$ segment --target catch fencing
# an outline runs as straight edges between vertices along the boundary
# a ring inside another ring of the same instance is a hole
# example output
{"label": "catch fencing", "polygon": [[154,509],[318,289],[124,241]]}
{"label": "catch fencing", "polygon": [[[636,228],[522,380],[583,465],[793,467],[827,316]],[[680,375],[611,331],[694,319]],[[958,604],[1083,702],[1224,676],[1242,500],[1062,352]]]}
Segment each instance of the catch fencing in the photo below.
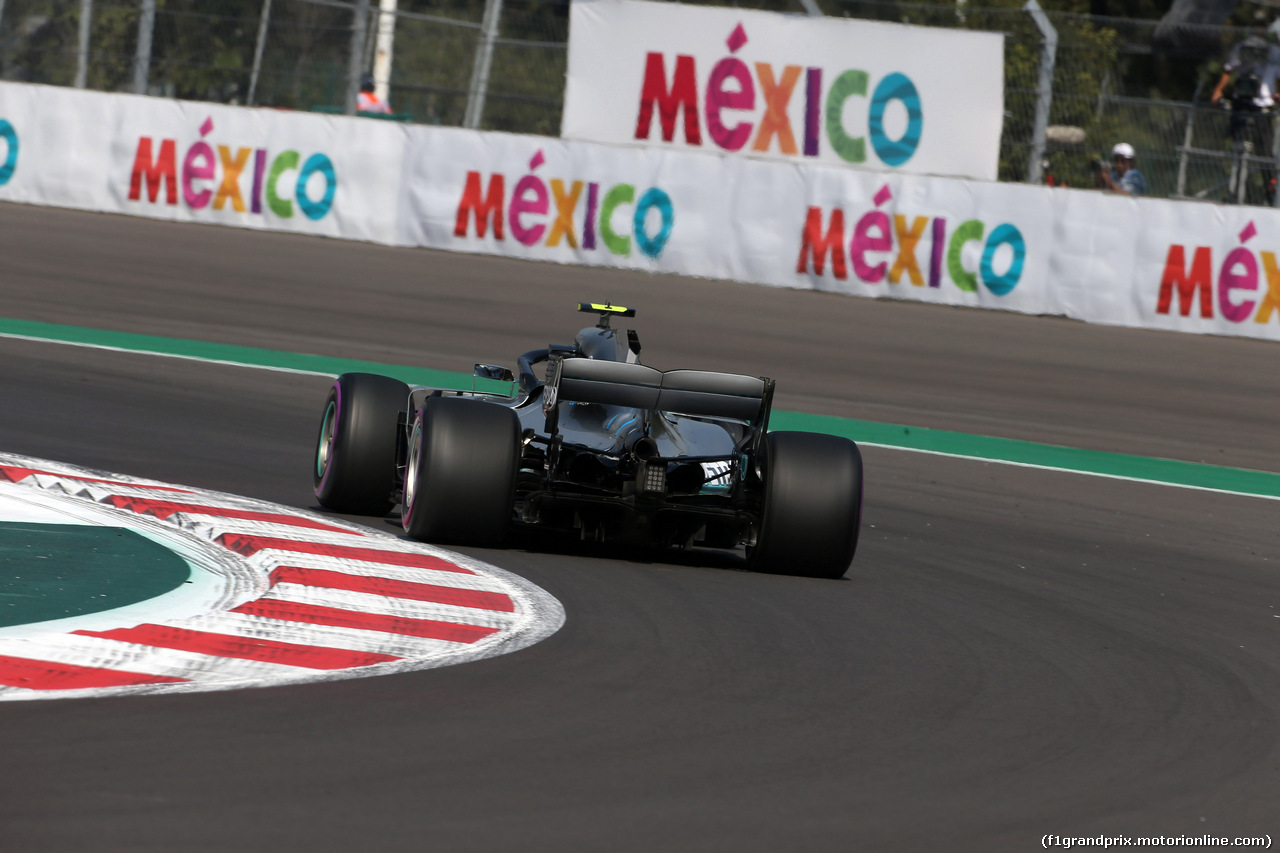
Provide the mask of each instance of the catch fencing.
{"label": "catch fencing", "polygon": [[[394,12],[382,12],[379,2],[328,0],[0,0],[0,79],[243,105],[257,105],[299,110],[344,111],[354,76],[374,69],[381,21],[394,18],[394,51],[390,65],[390,102],[395,112],[416,122],[557,135],[563,93],[568,22],[568,3],[533,0],[503,0],[492,27],[485,28],[485,3],[399,1]],[[468,105],[476,115],[468,122]]]}
{"label": "catch fencing", "polygon": [[[351,110],[359,75],[374,70],[398,116],[414,122],[556,136],[559,132],[566,66],[569,0],[112,0],[0,0],[0,79],[225,103],[332,112]],[[1248,34],[1240,28],[1203,27],[1177,32],[1162,31],[1158,22],[1039,11],[1035,8],[981,8],[966,4],[851,0],[760,0],[739,6],[1005,33],[1005,116],[999,163],[999,180],[1062,183],[1076,187],[1093,187],[1093,164],[1121,140],[1134,146],[1151,195],[1262,203],[1272,152],[1233,144],[1225,111],[1207,102],[1215,82],[1203,69],[1202,56],[1220,54]],[[1185,81],[1184,90],[1153,99],[1143,88],[1156,68],[1178,72],[1154,76]],[[394,21],[394,51],[380,66],[380,37]],[[1232,184],[1232,168],[1247,178]]]}
{"label": "catch fencing", "polygon": [[[1121,141],[1136,148],[1138,166],[1147,181],[1149,195],[1223,201],[1239,201],[1238,186],[1245,186],[1247,202],[1262,202],[1262,164],[1253,160],[1271,156],[1271,151],[1253,150],[1248,184],[1229,185],[1232,166],[1239,164],[1243,154],[1232,141],[1227,110],[1208,101],[1216,82],[1204,57],[1225,58],[1230,48],[1250,35],[1246,28],[1205,26],[1169,27],[1153,21],[1057,12],[1034,13],[1029,8],[975,8],[970,5],[890,2],[883,0],[827,0],[830,14],[932,26],[990,30],[1005,33],[1005,121],[1001,145],[999,178],[1005,181],[1048,181],[1075,187],[1094,187],[1095,160],[1108,161],[1111,147]],[[1184,91],[1164,93],[1173,97],[1153,98],[1145,91],[1156,78],[1166,87],[1180,80]],[[1037,111],[1048,106],[1042,134],[1037,134]],[[1048,87],[1042,73],[1049,68]]]}

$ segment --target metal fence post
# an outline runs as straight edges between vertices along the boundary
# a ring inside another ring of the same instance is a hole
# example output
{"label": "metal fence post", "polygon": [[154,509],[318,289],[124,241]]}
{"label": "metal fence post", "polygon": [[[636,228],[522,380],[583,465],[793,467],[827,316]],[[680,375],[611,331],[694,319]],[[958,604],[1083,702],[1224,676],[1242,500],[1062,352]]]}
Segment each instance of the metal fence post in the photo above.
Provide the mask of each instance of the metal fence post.
{"label": "metal fence post", "polygon": [[138,31],[137,45],[133,71],[133,93],[138,94],[146,94],[148,85],[149,72],[152,50],[153,33],[156,10],[156,0],[142,0]]}
{"label": "metal fence post", "polygon": [[362,55],[362,67],[367,74],[373,68],[375,44],[378,31],[378,19],[381,15],[371,9],[366,19],[365,40]]}
{"label": "metal fence post", "polygon": [[391,77],[396,20],[397,0],[380,0],[380,11],[377,28],[377,39],[374,57],[373,72],[375,83],[375,95],[381,102],[389,104],[389,82]]}
{"label": "metal fence post", "polygon": [[824,17],[823,13],[815,0],[799,0],[800,4],[804,9],[807,15],[811,17]]}
{"label": "metal fence post", "polygon": [[370,0],[357,0],[354,9],[349,58],[347,88],[344,110],[345,114],[352,115],[356,114],[361,77],[364,72],[363,64],[367,25],[369,16]]}
{"label": "metal fence post", "polygon": [[4,24],[3,23],[3,14],[4,12],[5,0],[0,0],[0,25]]}
{"label": "metal fence post", "polygon": [[[1269,122],[1272,142],[1271,151],[1267,153],[1271,159],[1270,168],[1272,172],[1271,180],[1276,181],[1275,170],[1280,163],[1280,134],[1276,134],[1277,128],[1274,117],[1268,115],[1263,120]],[[1262,175],[1264,182],[1264,199],[1267,192],[1271,193],[1271,207],[1280,207],[1280,188],[1275,185],[1267,186],[1265,182],[1269,179],[1265,168]]]}
{"label": "metal fence post", "polygon": [[1046,136],[1052,98],[1053,80],[1058,34],[1036,0],[1027,0],[1023,8],[1029,12],[1044,38],[1038,81],[1035,120],[1028,171],[1027,183],[1038,183],[1042,178]]}
{"label": "metal fence post", "polygon": [[502,0],[486,0],[484,16],[482,21],[481,34],[473,68],[463,126],[472,129],[478,128],[483,115],[492,60],[493,46],[497,37],[502,10]]}
{"label": "metal fence post", "polygon": [[258,80],[261,68],[262,57],[270,21],[272,0],[263,0],[257,36],[256,40],[254,57],[246,102],[248,106],[253,106],[256,98]]}
{"label": "metal fence post", "polygon": [[91,25],[93,0],[81,0],[81,5],[78,32],[77,55],[77,67],[74,86],[80,89],[86,88],[87,80],[90,29]]}
{"label": "metal fence post", "polygon": [[1186,189],[1189,153],[1193,140],[1193,128],[1196,110],[1196,103],[1193,99],[1187,110],[1187,116],[1184,131],[1183,144],[1178,148],[1179,162],[1174,198],[1185,197]]}

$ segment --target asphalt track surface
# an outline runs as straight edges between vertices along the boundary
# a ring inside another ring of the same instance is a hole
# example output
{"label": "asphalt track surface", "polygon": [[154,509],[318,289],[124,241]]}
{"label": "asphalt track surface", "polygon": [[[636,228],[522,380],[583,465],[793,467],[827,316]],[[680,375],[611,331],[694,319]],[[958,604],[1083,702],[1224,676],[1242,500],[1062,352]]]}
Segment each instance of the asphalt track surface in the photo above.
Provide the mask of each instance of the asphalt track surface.
{"label": "asphalt track surface", "polygon": [[[718,554],[675,558],[525,542],[509,550],[466,550],[541,585],[564,603],[568,622],[556,636],[512,656],[401,676],[229,693],[0,704],[0,850],[1029,850],[1045,835],[1280,835],[1280,558],[1276,502],[868,447],[863,542],[842,582],[751,575]],[[648,364],[761,373],[778,379],[780,408],[1279,472],[1280,351],[1274,344],[1088,326],[1074,322],[661,277],[0,205],[0,316],[464,371],[476,360],[510,362],[525,348],[572,339],[574,301],[605,298],[634,307]],[[326,379],[0,338],[0,445],[4,450],[312,507],[308,470]]]}

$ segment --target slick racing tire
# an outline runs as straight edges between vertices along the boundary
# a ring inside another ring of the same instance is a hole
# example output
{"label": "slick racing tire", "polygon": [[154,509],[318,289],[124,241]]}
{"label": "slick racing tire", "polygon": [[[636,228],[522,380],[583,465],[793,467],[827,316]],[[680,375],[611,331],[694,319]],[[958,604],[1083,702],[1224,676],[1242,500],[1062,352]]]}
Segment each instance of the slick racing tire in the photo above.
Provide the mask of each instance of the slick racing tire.
{"label": "slick racing tire", "polygon": [[315,496],[324,507],[338,512],[384,516],[394,507],[394,492],[397,486],[397,431],[400,413],[407,408],[410,387],[402,381],[375,374],[347,373],[338,377],[331,388],[318,434],[313,477]]}
{"label": "slick racing tire", "polygon": [[762,522],[755,545],[748,550],[748,566],[755,571],[835,579],[842,577],[853,559],[859,536],[863,479],[862,459],[857,444],[847,439],[823,434],[799,432],[775,432],[768,435],[763,469],[764,491]]}
{"label": "slick racing tire", "polygon": [[402,510],[402,527],[413,538],[430,542],[494,547],[503,544],[511,521],[520,449],[520,427],[515,411],[500,405],[458,397],[430,397],[418,412],[410,438]]}

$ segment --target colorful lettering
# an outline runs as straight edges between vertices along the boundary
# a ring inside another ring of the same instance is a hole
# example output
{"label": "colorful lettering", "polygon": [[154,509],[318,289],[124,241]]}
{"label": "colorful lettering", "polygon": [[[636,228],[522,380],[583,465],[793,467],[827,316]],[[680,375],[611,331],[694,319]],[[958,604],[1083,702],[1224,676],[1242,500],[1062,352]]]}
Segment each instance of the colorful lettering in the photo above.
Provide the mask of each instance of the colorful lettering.
{"label": "colorful lettering", "polygon": [[819,155],[820,115],[822,76],[822,68],[808,68],[806,72],[805,136],[804,147],[804,155],[808,157],[815,157]]}
{"label": "colorful lettering", "polygon": [[[142,201],[144,190],[149,203],[157,203],[161,188],[165,188],[165,203],[177,206],[179,185],[183,202],[192,210],[222,211],[228,208],[237,213],[263,214],[264,207],[277,217],[287,219],[294,215],[294,203],[311,220],[323,219],[331,211],[338,187],[338,179],[332,160],[323,153],[311,154],[304,163],[298,151],[284,151],[271,158],[267,150],[219,144],[215,146],[205,140],[214,129],[212,118],[206,118],[199,128],[201,139],[190,145],[181,161],[181,172],[177,169],[178,147],[175,139],[159,139],[158,152],[155,138],[140,136],[131,172],[128,198],[132,201]],[[280,182],[288,171],[298,171],[297,178],[288,189],[282,195]],[[252,174],[250,191],[246,199],[244,177],[250,170]]]}
{"label": "colorful lettering", "polygon": [[1200,314],[1202,318],[1212,318],[1212,269],[1211,250],[1207,247],[1197,247],[1189,271],[1186,266],[1184,245],[1176,244],[1170,246],[1163,275],[1156,311],[1160,314],[1169,314],[1175,286],[1179,299],[1179,309],[1181,316],[1189,316],[1197,291],[1200,298]]}
{"label": "colorful lettering", "polygon": [[292,150],[283,152],[275,158],[269,171],[266,186],[266,196],[269,209],[280,218],[291,218],[293,214],[293,202],[278,195],[278,182],[285,172],[297,169],[300,159],[299,153]]}
{"label": "colorful lettering", "polygon": [[[701,88],[693,56],[677,54],[669,86],[667,56],[661,52],[646,52],[635,136],[636,140],[649,139],[656,104],[661,122],[663,142],[673,143],[679,118],[683,110],[685,145],[701,145],[698,116],[704,116],[709,136],[716,145],[727,151],[741,151],[749,140],[753,152],[771,152],[775,138],[781,156],[820,157],[823,135],[838,158],[858,165],[868,160],[868,145],[884,165],[895,168],[906,164],[921,146],[924,128],[924,107],[919,89],[908,75],[894,71],[875,81],[864,69],[850,68],[833,74],[830,86],[824,90],[824,68],[783,65],[779,77],[778,66],[766,61],[745,62],[732,55],[715,63]],[[790,104],[803,72],[805,77],[803,110],[803,145],[797,148]],[[866,135],[851,132],[845,124],[846,107],[852,98],[862,99],[858,107],[866,117]],[[899,138],[891,139],[885,125],[886,113],[897,103],[906,112],[906,126]],[[749,41],[744,27],[738,23],[726,41],[730,54],[736,54]],[[763,105],[762,113],[730,123],[724,119],[723,110],[757,111]]]}
{"label": "colorful lettering", "polygon": [[251,213],[258,214],[262,213],[262,196],[266,165],[267,153],[266,149],[257,149],[254,153],[254,163],[253,182],[251,194]]}
{"label": "colorful lettering", "polygon": [[1237,247],[1226,255],[1219,274],[1218,289],[1219,308],[1224,318],[1231,322],[1242,323],[1251,316],[1256,303],[1251,300],[1244,300],[1239,303],[1233,302],[1230,295],[1233,290],[1257,291],[1257,263],[1253,253],[1243,247]]}
{"label": "colorful lettering", "polygon": [[613,216],[617,207],[634,202],[635,192],[634,186],[627,184],[619,184],[611,188],[606,194],[603,202],[600,219],[600,229],[602,239],[609,251],[616,255],[626,256],[630,254],[631,241],[629,237],[617,234],[612,225]]}
{"label": "colorful lettering", "polygon": [[635,135],[635,139],[648,139],[652,121],[653,106],[657,103],[661,126],[663,142],[673,142],[677,118],[682,109],[684,114],[684,135],[687,145],[701,146],[700,126],[698,120],[696,75],[694,57],[687,55],[677,55],[671,87],[667,87],[663,53],[649,52],[646,58],[646,65]]}
{"label": "colorful lettering", "polygon": [[587,207],[583,223],[583,249],[594,250],[596,246],[595,224],[598,205],[598,199],[599,183],[591,182],[588,186],[588,194]]}
{"label": "colorful lettering", "polygon": [[195,182],[201,180],[212,180],[216,175],[216,162],[212,148],[206,142],[200,141],[192,145],[184,159],[182,175],[182,184],[183,196],[187,206],[193,209],[202,209],[208,205],[214,192],[206,188],[197,191]]}
{"label": "colorful lettering", "polygon": [[946,228],[946,218],[938,217],[932,222],[932,241],[930,257],[929,284],[930,288],[939,288],[941,284],[941,272],[944,255]]}
{"label": "colorful lettering", "polygon": [[[901,73],[894,73],[885,77],[877,86],[872,98],[869,115],[868,126],[873,148],[880,159],[887,165],[894,167],[900,166],[909,160],[919,146],[923,130],[923,113],[919,94],[911,80]],[[908,123],[903,135],[899,140],[890,140],[884,130],[884,114],[888,104],[894,101],[902,102],[908,114]]]}
{"label": "colorful lettering", "polygon": [[1277,266],[1275,253],[1268,251],[1262,251],[1261,256],[1263,269],[1267,280],[1267,290],[1253,320],[1257,323],[1267,323],[1273,312],[1280,316],[1280,270]]}
{"label": "colorful lettering", "polygon": [[546,186],[539,177],[531,174],[523,177],[518,181],[514,189],[508,211],[508,219],[513,236],[519,242],[526,246],[531,246],[538,242],[546,230],[546,225],[539,223],[526,226],[522,217],[529,215],[545,216],[549,209],[549,202]]}
{"label": "colorful lettering", "polygon": [[[721,111],[725,109],[752,110],[755,104],[755,91],[754,84],[746,64],[737,58],[729,57],[721,60],[714,66],[708,83],[705,104],[706,119],[709,135],[718,146],[729,151],[739,151],[750,137],[754,124],[747,121],[740,122],[732,128],[726,127],[721,118]],[[730,80],[736,82],[737,90],[726,89],[724,84]]]}
{"label": "colorful lettering", "polygon": [[866,158],[864,137],[850,137],[843,125],[843,111],[845,101],[850,97],[866,95],[869,78],[866,72],[858,70],[847,70],[838,77],[828,94],[826,104],[826,127],[828,139],[836,152],[842,159],[852,163],[863,163]]}
{"label": "colorful lettering", "polygon": [[221,210],[229,198],[234,210],[243,214],[246,210],[240,191],[239,181],[240,175],[248,161],[251,150],[244,148],[239,149],[233,159],[228,146],[219,145],[218,150],[223,172],[223,177],[213,204],[214,209]]}
{"label": "colorful lettering", "polygon": [[[674,226],[674,210],[669,195],[662,190],[655,187],[648,189],[636,207],[633,224],[636,243],[642,253],[651,258],[659,257],[669,238]],[[646,225],[650,210],[657,210],[661,225],[657,236],[649,236]]]}
{"label": "colorful lettering", "polygon": [[866,263],[865,253],[869,251],[884,252],[892,249],[892,239],[888,215],[882,211],[874,210],[863,215],[856,224],[850,246],[850,258],[856,275],[866,283],[878,283],[884,279],[888,265],[883,261],[873,266]]}
{"label": "colorful lettering", "polygon": [[[908,215],[876,209],[864,213],[855,224],[848,247],[855,280],[874,285],[887,280],[891,284],[899,284],[905,276],[914,286],[942,287],[944,268],[957,289],[976,294],[981,283],[995,296],[1006,296],[1018,285],[1024,270],[1028,252],[1025,240],[1019,228],[1007,222],[996,226],[984,240],[987,230],[982,220],[970,220],[959,225],[948,242],[946,218]],[[833,275],[843,281],[847,276],[843,252],[845,212],[834,207],[824,234],[823,209],[809,206],[802,234],[796,273],[823,275],[828,251],[833,255]],[[872,196],[875,208],[882,208],[895,197],[887,183]],[[928,233],[929,246],[927,276],[920,263],[920,245]],[[891,261],[867,258],[870,253],[885,253],[897,250]],[[970,251],[967,247],[972,241],[981,244],[980,251]],[[998,263],[1005,268],[1003,272],[995,271]]]}
{"label": "colorful lettering", "polygon": [[957,287],[966,292],[977,292],[977,275],[966,270],[962,263],[962,253],[965,244],[972,241],[982,241],[985,229],[983,222],[976,220],[970,220],[961,224],[953,234],[947,255],[947,270]]}
{"label": "colorful lettering", "polygon": [[913,220],[909,229],[906,224],[906,216],[894,214],[894,230],[899,248],[898,255],[889,273],[889,283],[899,283],[903,272],[907,273],[912,285],[924,286],[924,279],[916,260],[915,249],[928,224],[928,217],[918,217]]}
{"label": "colorful lettering", "polygon": [[[1025,242],[1020,232],[1015,226],[1006,223],[998,226],[993,230],[985,245],[980,266],[980,271],[984,285],[996,296],[1003,296],[1011,292],[1020,280],[1026,256]],[[994,269],[994,261],[996,253],[1001,245],[1007,245],[1012,249],[1013,258],[1008,270],[1002,274],[995,274]]]}
{"label": "colorful lettering", "polygon": [[841,209],[833,209],[825,237],[822,231],[822,210],[818,207],[809,207],[802,235],[802,243],[796,269],[797,273],[805,273],[808,268],[807,258],[811,258],[813,273],[817,275],[823,275],[828,252],[832,255],[833,274],[837,279],[844,280],[847,276],[844,248],[844,215]]}
{"label": "colorful lettering", "polygon": [[[544,179],[532,174],[547,162],[541,149],[529,160],[530,172],[516,183],[510,200],[505,204],[506,220],[514,239],[531,248],[539,244],[555,249],[564,244],[577,251],[581,235],[581,251],[596,251],[600,243],[613,255],[630,256],[633,246],[648,258],[660,258],[674,231],[676,219],[674,202],[668,193],[659,187],[650,187],[638,195],[634,184],[620,183],[603,190],[601,183],[550,177]],[[496,238],[503,239],[504,177],[497,173],[489,179],[487,191],[480,171],[469,171],[456,212],[454,235],[461,238],[469,237],[469,222],[474,219],[476,236],[484,239],[492,219]],[[620,208],[635,204],[629,215],[618,216]],[[585,215],[577,219],[585,189]],[[535,217],[549,217],[541,221]]]}
{"label": "colorful lettering", "polygon": [[16,171],[19,149],[19,142],[17,133],[13,126],[8,120],[0,119],[0,140],[5,141],[6,153],[5,158],[0,164],[0,186],[7,184],[11,179]]}
{"label": "colorful lettering", "polygon": [[[325,154],[317,153],[309,157],[299,174],[295,191],[295,197],[299,207],[308,219],[318,220],[324,217],[331,208],[337,190],[337,178],[331,161]],[[325,185],[325,192],[319,201],[311,200],[307,190],[312,175],[321,175]]]}
{"label": "colorful lettering", "polygon": [[161,141],[158,157],[152,160],[153,141],[151,137],[141,137],[139,143],[132,171],[128,200],[136,201],[140,200],[143,180],[145,179],[148,198],[151,203],[156,203],[162,184],[166,189],[166,204],[177,205],[176,144],[171,138]]}
{"label": "colorful lettering", "polygon": [[565,237],[570,248],[579,248],[573,229],[573,214],[576,209],[583,186],[583,181],[574,181],[568,193],[565,192],[564,182],[560,179],[553,179],[550,183],[556,213],[546,245],[550,247],[559,245],[561,237]]}
{"label": "colorful lettering", "polygon": [[775,84],[772,67],[766,63],[755,63],[766,111],[760,122],[752,148],[756,151],[768,151],[773,137],[777,135],[780,153],[794,156],[797,152],[795,140],[787,113],[788,104],[803,69],[799,66],[785,66],[781,80]]}
{"label": "colorful lettering", "polygon": [[501,173],[490,176],[488,190],[482,196],[481,185],[481,174],[477,171],[468,171],[464,191],[458,207],[454,232],[457,237],[467,237],[468,217],[474,217],[477,237],[485,238],[491,220],[495,239],[500,241],[504,239],[504,220],[503,211],[505,200],[504,177]]}

